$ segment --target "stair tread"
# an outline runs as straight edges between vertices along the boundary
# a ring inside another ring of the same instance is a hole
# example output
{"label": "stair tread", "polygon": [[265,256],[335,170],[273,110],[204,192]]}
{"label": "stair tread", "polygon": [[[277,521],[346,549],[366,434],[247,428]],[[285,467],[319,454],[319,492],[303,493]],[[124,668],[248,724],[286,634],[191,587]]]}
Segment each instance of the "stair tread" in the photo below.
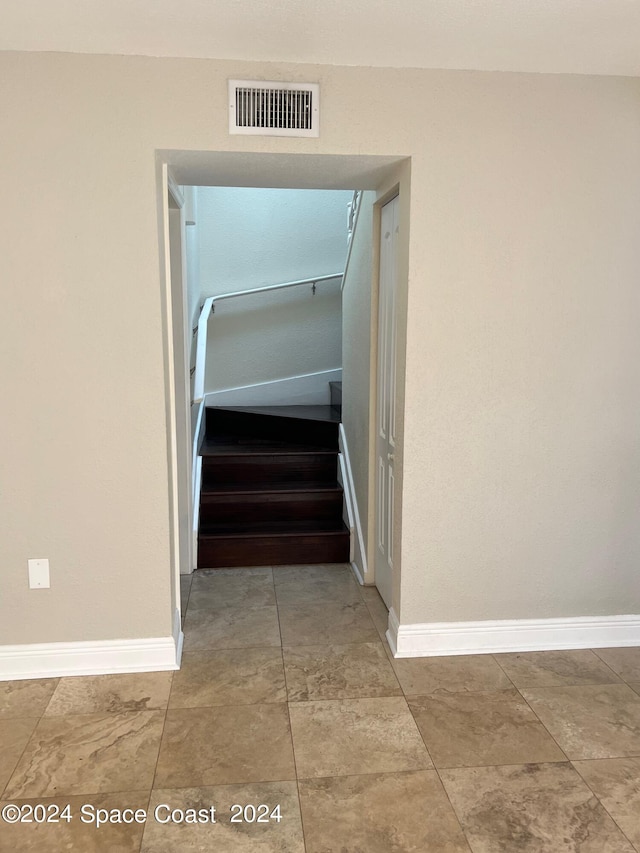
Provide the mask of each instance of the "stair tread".
{"label": "stair tread", "polygon": [[295,444],[288,442],[265,442],[257,441],[221,442],[215,438],[205,437],[200,448],[200,455],[208,457],[243,456],[266,455],[306,455],[310,453],[335,455],[337,451],[316,445]]}
{"label": "stair tread", "polygon": [[228,494],[233,495],[248,494],[262,495],[277,494],[312,494],[320,492],[324,494],[340,493],[344,490],[337,481],[286,481],[275,483],[266,481],[247,483],[226,481],[226,482],[206,484],[202,488],[202,496],[210,495],[221,496]]}
{"label": "stair tread", "polygon": [[206,407],[206,434],[199,451],[203,461],[200,500],[200,526],[198,540],[198,566],[211,567],[346,561],[349,555],[350,533],[343,521],[343,489],[337,479],[339,446],[338,425],[341,419],[330,406],[244,406],[240,407]]}
{"label": "stair tread", "polygon": [[252,407],[241,406],[237,407],[233,406],[209,406],[208,409],[214,411],[218,410],[222,411],[239,412],[307,420],[324,421],[334,423],[340,423],[340,417],[332,410],[330,405],[292,405],[290,406],[260,406]]}
{"label": "stair tread", "polygon": [[341,520],[338,524],[334,521],[312,520],[297,521],[288,520],[276,522],[272,521],[262,522],[257,521],[232,523],[208,524],[200,529],[199,538],[210,540],[227,537],[251,538],[269,536],[277,537],[298,536],[306,536],[349,535],[349,531]]}

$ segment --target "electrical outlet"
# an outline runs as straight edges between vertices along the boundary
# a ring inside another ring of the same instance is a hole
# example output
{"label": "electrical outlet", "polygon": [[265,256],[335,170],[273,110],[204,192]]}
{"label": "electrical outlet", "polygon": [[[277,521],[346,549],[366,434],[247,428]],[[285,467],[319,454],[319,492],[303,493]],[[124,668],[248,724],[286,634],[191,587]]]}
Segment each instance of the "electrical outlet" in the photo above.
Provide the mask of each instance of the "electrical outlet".
{"label": "electrical outlet", "polygon": [[33,589],[44,588],[50,588],[49,559],[28,559],[29,581],[29,587]]}

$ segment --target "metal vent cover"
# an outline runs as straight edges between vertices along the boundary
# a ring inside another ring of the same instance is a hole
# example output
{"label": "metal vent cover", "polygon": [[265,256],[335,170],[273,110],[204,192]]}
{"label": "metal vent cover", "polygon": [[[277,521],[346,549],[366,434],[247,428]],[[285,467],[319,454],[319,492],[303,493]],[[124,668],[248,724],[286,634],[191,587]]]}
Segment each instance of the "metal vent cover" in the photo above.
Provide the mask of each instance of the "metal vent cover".
{"label": "metal vent cover", "polygon": [[319,84],[307,84],[255,81],[229,80],[229,134],[313,137],[319,137]]}

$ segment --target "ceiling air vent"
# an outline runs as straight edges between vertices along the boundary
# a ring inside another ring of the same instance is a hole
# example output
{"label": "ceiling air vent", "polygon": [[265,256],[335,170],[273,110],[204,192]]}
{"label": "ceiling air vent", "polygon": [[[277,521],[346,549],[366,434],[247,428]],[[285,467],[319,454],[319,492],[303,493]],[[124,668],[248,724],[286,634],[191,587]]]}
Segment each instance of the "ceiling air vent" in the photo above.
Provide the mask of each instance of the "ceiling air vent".
{"label": "ceiling air vent", "polygon": [[313,137],[319,137],[319,85],[256,81],[229,80],[229,100],[230,114],[229,133],[234,134]]}

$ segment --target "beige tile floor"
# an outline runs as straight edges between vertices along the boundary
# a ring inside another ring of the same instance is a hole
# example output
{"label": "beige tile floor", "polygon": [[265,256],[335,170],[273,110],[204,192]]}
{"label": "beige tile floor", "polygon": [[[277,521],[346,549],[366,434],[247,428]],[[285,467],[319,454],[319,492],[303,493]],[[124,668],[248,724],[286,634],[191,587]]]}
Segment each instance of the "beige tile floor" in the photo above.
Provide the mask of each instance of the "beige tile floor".
{"label": "beige tile floor", "polygon": [[[183,579],[185,650],[180,672],[69,678],[0,683],[0,807],[15,803],[32,823],[0,823],[0,851],[111,853],[365,853],[632,853],[640,850],[640,648],[392,660],[384,638],[388,614],[375,589],[359,588],[346,565],[217,571]],[[70,820],[40,824],[32,818],[55,818],[67,804]],[[233,805],[247,806],[245,822],[230,821]],[[140,822],[126,823],[137,809]],[[250,820],[259,805],[260,823]],[[96,813],[107,821],[97,829]]]}

